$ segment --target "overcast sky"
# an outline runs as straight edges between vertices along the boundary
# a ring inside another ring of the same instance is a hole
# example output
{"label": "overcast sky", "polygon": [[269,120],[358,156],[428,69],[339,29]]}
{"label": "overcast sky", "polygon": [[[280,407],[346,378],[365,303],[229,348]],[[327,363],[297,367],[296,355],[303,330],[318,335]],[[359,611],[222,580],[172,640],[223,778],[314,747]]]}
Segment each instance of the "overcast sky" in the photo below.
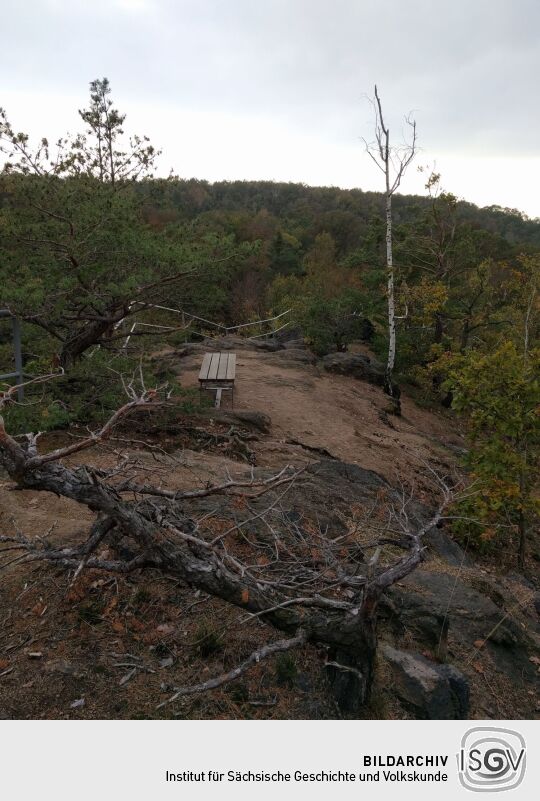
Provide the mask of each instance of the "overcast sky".
{"label": "overcast sky", "polygon": [[[89,80],[107,75],[118,107],[128,113],[125,130],[148,134],[154,144],[162,147],[161,172],[210,179],[269,179],[380,190],[382,178],[363,151],[362,136],[369,138],[373,126],[367,98],[377,81],[394,140],[402,138],[404,113],[415,111],[421,148],[416,165],[437,164],[445,188],[472,202],[513,207],[540,218],[540,4],[539,0],[241,0],[0,0],[1,20],[0,74],[2,79],[1,101],[16,128],[51,137],[81,128],[76,111],[85,105]],[[422,191],[423,179],[413,166],[402,186],[404,192]]]}

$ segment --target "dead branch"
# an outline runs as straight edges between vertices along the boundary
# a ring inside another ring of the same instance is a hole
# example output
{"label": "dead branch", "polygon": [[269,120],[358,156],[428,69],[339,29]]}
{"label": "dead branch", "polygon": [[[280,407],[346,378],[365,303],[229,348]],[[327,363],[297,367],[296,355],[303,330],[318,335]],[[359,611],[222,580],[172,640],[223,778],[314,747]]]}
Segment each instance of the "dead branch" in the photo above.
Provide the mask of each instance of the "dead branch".
{"label": "dead branch", "polygon": [[202,683],[194,685],[177,688],[172,688],[176,691],[169,699],[159,704],[157,708],[161,708],[166,705],[175,701],[181,697],[190,694],[205,692],[219,687],[237,679],[253,665],[258,663],[278,653],[290,650],[298,647],[305,643],[307,639],[305,632],[300,630],[297,635],[289,639],[276,641],[260,648],[255,651],[246,659],[242,663],[226,673]]}

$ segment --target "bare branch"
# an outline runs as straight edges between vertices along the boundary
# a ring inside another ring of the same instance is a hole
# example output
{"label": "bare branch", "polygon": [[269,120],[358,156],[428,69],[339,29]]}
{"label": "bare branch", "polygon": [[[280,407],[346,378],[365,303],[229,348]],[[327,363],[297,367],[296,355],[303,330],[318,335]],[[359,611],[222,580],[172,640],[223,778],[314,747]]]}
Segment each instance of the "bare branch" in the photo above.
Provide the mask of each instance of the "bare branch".
{"label": "bare branch", "polygon": [[278,653],[290,650],[299,647],[307,641],[307,636],[305,632],[301,630],[294,637],[286,640],[279,640],[262,647],[253,652],[248,658],[235,668],[228,672],[200,684],[178,688],[174,688],[175,690],[174,695],[167,700],[159,704],[157,708],[160,708],[175,701],[181,697],[190,694],[204,692],[217,688],[238,678],[250,667]]}

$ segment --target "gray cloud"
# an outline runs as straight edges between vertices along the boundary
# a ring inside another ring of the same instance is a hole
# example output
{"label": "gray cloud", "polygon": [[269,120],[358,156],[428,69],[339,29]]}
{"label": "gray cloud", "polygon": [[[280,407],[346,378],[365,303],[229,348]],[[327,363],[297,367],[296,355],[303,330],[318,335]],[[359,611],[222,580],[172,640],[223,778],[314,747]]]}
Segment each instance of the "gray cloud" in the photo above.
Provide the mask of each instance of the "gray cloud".
{"label": "gray cloud", "polygon": [[178,111],[270,118],[297,135],[315,136],[322,142],[350,145],[369,132],[370,110],[363,97],[378,82],[393,129],[399,134],[403,113],[415,108],[422,143],[432,153],[502,157],[539,156],[540,106],[536,87],[540,68],[540,4],[535,0],[456,0],[444,4],[426,0],[141,0],[70,0],[30,0],[24,4],[15,1],[3,6],[3,43],[0,66],[7,90],[84,96],[84,88],[92,77],[108,75],[118,100]]}

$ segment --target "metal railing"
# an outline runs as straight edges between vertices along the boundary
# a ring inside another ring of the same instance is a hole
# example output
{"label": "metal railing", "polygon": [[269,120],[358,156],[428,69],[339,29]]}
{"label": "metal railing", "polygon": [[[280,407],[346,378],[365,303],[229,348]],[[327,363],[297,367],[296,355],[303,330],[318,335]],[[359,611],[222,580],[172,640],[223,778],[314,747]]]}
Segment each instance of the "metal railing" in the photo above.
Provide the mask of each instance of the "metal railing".
{"label": "metal railing", "polygon": [[[187,329],[189,325],[186,320],[199,322],[223,332],[225,336],[232,332],[277,321],[291,313],[291,308],[273,317],[232,326],[227,326],[178,309],[156,304],[143,304],[145,308],[153,308],[177,314],[182,317],[182,327]],[[12,320],[12,330],[15,371],[0,374],[0,380],[16,378],[19,385],[23,384],[26,376],[23,369],[20,320],[7,309],[0,309],[0,318]],[[146,327],[169,332],[179,330],[173,326],[166,326],[138,321],[134,321],[122,347],[123,352],[127,349],[129,342],[137,327]],[[289,319],[277,328],[247,337],[249,339],[258,339],[262,337],[270,337],[289,326],[293,321]],[[18,400],[22,402],[24,395],[23,387],[19,386],[18,393]],[[123,318],[114,326],[117,330],[127,318]],[[93,355],[94,351],[89,354]]]}
{"label": "metal railing", "polygon": [[13,346],[15,366],[15,371],[7,373],[0,374],[0,380],[13,378],[17,378],[17,383],[19,387],[17,391],[18,400],[22,401],[24,397],[24,389],[22,385],[24,383],[25,375],[23,369],[20,320],[16,317],[10,311],[5,309],[0,311],[0,318],[11,319],[12,323],[12,330]]}
{"label": "metal railing", "polygon": [[[174,313],[180,315],[182,319],[182,328],[188,329],[191,321],[201,322],[206,326],[212,327],[222,332],[225,337],[230,333],[255,326],[274,322],[291,313],[291,308],[273,317],[240,324],[233,326],[227,326],[201,317],[182,310],[157,304],[144,304],[144,308],[152,308]],[[158,329],[162,331],[174,331],[179,330],[173,326],[165,326],[149,323],[145,323],[138,321],[134,321],[121,349],[126,350],[130,340],[135,331],[138,326]],[[291,324],[292,320],[288,320],[277,328],[269,331],[247,337],[249,339],[257,339],[263,337],[269,337],[282,330]],[[126,318],[124,318],[117,325],[118,328]]]}

